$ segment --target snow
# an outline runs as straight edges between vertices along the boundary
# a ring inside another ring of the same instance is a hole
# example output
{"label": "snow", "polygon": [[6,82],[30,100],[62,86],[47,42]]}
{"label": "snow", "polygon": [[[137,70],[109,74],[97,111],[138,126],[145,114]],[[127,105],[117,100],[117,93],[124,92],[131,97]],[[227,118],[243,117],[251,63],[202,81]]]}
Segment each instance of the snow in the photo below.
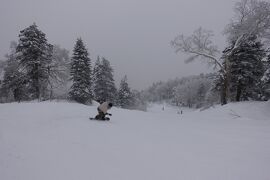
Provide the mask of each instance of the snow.
{"label": "snow", "polygon": [[[256,179],[265,180],[270,180],[270,111],[270,101],[267,102],[255,102],[235,103],[224,106],[217,106],[203,111],[183,109],[183,114],[177,114],[177,109],[166,105],[152,105],[148,112],[144,112],[114,108],[110,111],[113,115],[110,121],[92,121],[87,118],[96,114],[96,104],[92,106],[87,106],[74,103],[60,102],[41,102],[0,104],[0,180],[29,180],[33,179],[44,180],[140,180],[163,180],[167,179],[172,180],[252,180]],[[160,108],[164,107],[164,111]]]}

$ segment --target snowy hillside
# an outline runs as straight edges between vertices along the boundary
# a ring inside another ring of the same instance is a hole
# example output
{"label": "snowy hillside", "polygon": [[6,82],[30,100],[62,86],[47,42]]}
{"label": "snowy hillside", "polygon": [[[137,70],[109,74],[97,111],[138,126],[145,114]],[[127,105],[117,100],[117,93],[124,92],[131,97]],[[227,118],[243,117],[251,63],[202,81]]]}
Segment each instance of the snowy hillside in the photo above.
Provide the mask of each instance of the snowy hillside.
{"label": "snowy hillside", "polygon": [[73,103],[58,102],[45,102],[41,103],[20,103],[0,104],[0,180],[7,180],[147,180],[260,180],[270,180],[270,102],[257,102],[237,103],[221,106],[202,111],[183,110],[183,114],[177,114],[178,109],[166,106],[163,111],[161,106],[152,106],[148,112],[126,110],[115,108],[111,110],[112,116],[110,121],[90,121],[87,117],[96,115],[96,105],[91,107]]}

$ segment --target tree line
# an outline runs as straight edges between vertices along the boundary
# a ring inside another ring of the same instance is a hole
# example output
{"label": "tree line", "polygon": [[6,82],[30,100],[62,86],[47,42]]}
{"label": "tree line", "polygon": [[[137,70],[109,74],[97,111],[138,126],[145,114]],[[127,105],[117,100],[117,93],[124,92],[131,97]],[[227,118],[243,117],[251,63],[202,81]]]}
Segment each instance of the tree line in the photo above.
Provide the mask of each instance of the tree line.
{"label": "tree line", "polygon": [[145,100],[154,101],[160,101],[165,100],[178,105],[182,105],[192,107],[200,107],[209,105],[217,102],[217,98],[219,95],[219,103],[224,104],[231,101],[262,100],[270,100],[270,2],[255,0],[242,0],[235,5],[235,15],[231,22],[226,25],[224,32],[227,38],[227,47],[222,51],[218,50],[217,46],[212,42],[213,35],[212,31],[206,30],[201,27],[194,31],[192,35],[188,36],[181,34],[171,41],[172,46],[176,52],[187,53],[189,56],[186,62],[191,62],[197,59],[201,59],[212,65],[216,72],[212,74],[188,77],[173,81],[154,83],[153,86],[142,92],[131,90],[127,82],[126,76],[121,80],[119,88],[116,88],[113,75],[114,71],[108,59],[98,56],[94,65],[92,67],[92,61],[82,39],[78,38],[75,44],[71,59],[69,56],[69,52],[59,46],[48,43],[45,34],[34,24],[20,31],[18,43],[14,42],[11,43],[10,52],[6,57],[7,61],[0,63],[0,68],[5,67],[2,79],[0,71],[0,102],[24,101],[38,99],[39,101],[43,100],[59,98],[68,99],[85,104],[90,104],[94,100],[101,102],[106,100],[125,108],[135,108],[145,109]]}
{"label": "tree line", "polygon": [[147,89],[142,92],[143,98],[150,102],[161,103],[165,102],[170,104],[183,107],[196,108],[208,107],[214,104],[218,104],[218,93],[212,90],[212,86],[213,86],[216,75],[214,72],[209,74],[205,74],[195,75],[179,78],[177,78],[163,82],[162,81],[154,83]]}
{"label": "tree line", "polygon": [[1,102],[24,101],[37,100],[41,101],[51,99],[67,99],[84,104],[91,104],[93,100],[100,102],[108,101],[112,102],[116,105],[125,108],[135,108],[141,106],[143,103],[138,92],[130,89],[127,80],[127,75],[121,81],[119,89],[117,89],[115,83],[113,75],[114,71],[110,63],[106,58],[98,56],[93,68],[88,51],[82,39],[78,38],[76,41],[71,58],[69,56],[69,52],[59,46],[48,43],[45,33],[38,29],[38,27],[35,23],[20,31],[18,43],[12,41],[10,48],[10,52],[6,57],[6,61],[1,63],[3,70],[3,77],[0,81],[0,98]]}

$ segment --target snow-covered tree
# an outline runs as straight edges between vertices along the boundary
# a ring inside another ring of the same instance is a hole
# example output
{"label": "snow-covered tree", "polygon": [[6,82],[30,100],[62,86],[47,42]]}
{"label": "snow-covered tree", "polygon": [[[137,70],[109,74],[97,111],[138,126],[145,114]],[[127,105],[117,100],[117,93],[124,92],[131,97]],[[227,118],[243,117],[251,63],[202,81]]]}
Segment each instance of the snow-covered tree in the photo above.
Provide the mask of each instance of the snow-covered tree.
{"label": "snow-covered tree", "polygon": [[180,35],[175,38],[171,43],[172,47],[177,51],[175,52],[182,52],[190,55],[186,61],[188,63],[193,61],[199,58],[205,60],[209,65],[213,65],[215,69],[216,68],[219,68],[221,75],[220,77],[224,83],[222,83],[222,87],[220,88],[221,94],[221,104],[226,104],[227,102],[227,90],[228,86],[226,78],[227,77],[227,73],[226,68],[222,63],[219,56],[219,52],[217,46],[216,47],[211,39],[213,35],[212,31],[206,30],[200,28],[196,30],[195,30],[192,35],[187,37],[183,35]]}
{"label": "snow-covered tree", "polygon": [[101,102],[103,98],[104,97],[102,97],[104,93],[103,92],[104,88],[103,90],[103,82],[102,73],[100,57],[98,56],[94,66],[93,75],[93,85],[94,99],[99,102],[101,103]]}
{"label": "snow-covered tree", "polygon": [[238,47],[234,49],[234,51],[228,54],[227,58],[230,65],[229,72],[230,78],[229,76],[230,85],[229,92],[230,90],[230,95],[234,101],[247,100],[251,98],[255,99],[259,99],[262,95],[260,87],[260,81],[263,74],[263,65],[262,60],[265,56],[265,52],[262,47],[263,46],[256,36],[249,36],[245,42],[241,43]]}
{"label": "snow-covered tree", "polygon": [[47,68],[51,61],[52,46],[48,43],[44,33],[39,29],[35,23],[34,24],[26,28],[20,32],[19,37],[19,43],[17,47],[17,58],[19,62],[20,67],[26,74],[28,81],[27,83],[29,88],[28,93],[31,99],[39,99],[44,98],[45,95],[43,94],[47,88],[49,76],[48,73]]}
{"label": "snow-covered tree", "polygon": [[206,95],[210,88],[211,81],[212,80],[207,77],[205,77],[203,75],[197,76],[196,76],[188,78],[185,82],[178,85],[174,88],[174,101],[177,105],[181,105],[183,106],[199,108],[203,106],[204,104],[205,99]]}
{"label": "snow-covered tree", "polygon": [[[252,95],[254,99],[262,98],[257,96],[263,94],[261,91],[262,85],[258,81],[258,77],[260,77],[263,71],[261,60],[264,53],[262,50],[262,41],[265,45],[269,43],[270,35],[270,2],[265,1],[251,0],[242,0],[236,3],[235,8],[235,18],[230,22],[225,29],[225,33],[227,36],[231,47],[227,49],[226,56],[236,59],[240,59],[237,57],[232,57],[236,55],[241,57],[248,58],[241,61],[243,67],[243,62],[248,61],[248,62],[245,66],[246,72],[240,71],[248,76],[252,77],[253,75],[253,80],[250,79],[250,82],[247,82],[251,88],[247,88],[251,92],[242,92],[242,86],[239,82],[237,87],[234,85],[229,85],[230,89],[227,91],[232,91],[232,88],[237,89],[235,98],[237,101],[241,99],[241,94],[245,95],[242,99],[246,99]],[[241,65],[230,64],[228,58],[225,58],[225,64],[227,65],[228,77],[228,81],[235,81],[234,71],[236,69],[230,69]],[[246,71],[248,66],[253,66],[251,72]],[[237,76],[238,78],[242,78],[241,82],[247,80],[246,78]],[[247,50],[239,55],[239,51],[242,49]],[[257,83],[254,84],[256,78]],[[229,93],[235,94],[235,92],[231,92]],[[252,48],[257,50],[251,50]],[[257,87],[251,87],[255,85]],[[259,59],[259,61],[255,61]],[[226,64],[226,60],[228,61]]]}
{"label": "snow-covered tree", "polygon": [[147,104],[145,98],[143,98],[143,92],[140,92],[136,90],[132,90],[131,95],[132,93],[132,106],[129,108],[143,111],[146,111],[147,109]]}
{"label": "snow-covered tree", "polygon": [[266,61],[265,64],[264,68],[265,66],[264,74],[261,80],[262,82],[262,87],[264,95],[264,99],[266,100],[270,99],[270,55],[269,53]]}
{"label": "snow-covered tree", "polygon": [[[217,103],[216,98],[216,92],[210,92],[215,74],[201,74],[192,76],[184,77],[180,79],[178,78],[165,82],[161,82],[155,83],[148,89],[141,92],[140,96],[143,101],[158,102],[165,102],[170,103],[177,106],[188,106],[198,108],[205,106],[211,105]],[[166,97],[166,91],[168,94]]]}
{"label": "snow-covered tree", "polygon": [[235,48],[243,42],[247,40],[250,36],[256,35],[259,38],[261,38],[269,41],[270,33],[270,3],[269,1],[257,0],[241,0],[235,4],[234,13],[235,11],[234,17],[231,21],[226,27],[225,29],[225,33],[228,37],[228,41],[234,44],[233,49]]}
{"label": "snow-covered tree", "polygon": [[105,80],[105,85],[106,91],[104,92],[108,93],[105,95],[105,99],[114,102],[116,97],[117,90],[115,84],[113,73],[114,72],[112,67],[111,67],[110,63],[107,59],[103,58],[102,57],[102,61],[101,65],[103,74],[104,72]]}
{"label": "snow-covered tree", "polygon": [[116,98],[117,91],[116,88],[114,81],[113,74],[113,70],[108,60],[104,58],[100,61],[100,59],[98,58],[95,65],[94,70],[94,75],[95,79],[94,86],[93,91],[94,89],[95,100],[99,101],[100,102],[108,101],[115,102]]}
{"label": "snow-covered tree", "polygon": [[[235,10],[236,17],[226,28],[225,32],[228,36],[228,41],[234,43],[228,54],[232,52],[239,46],[244,42],[251,36],[255,35],[259,38],[269,39],[270,35],[270,3],[265,1],[249,0],[242,0],[238,3],[236,3]],[[220,69],[220,77],[223,82],[220,90],[221,92],[221,104],[226,104],[227,102],[228,94],[227,94],[229,86],[228,77],[228,69],[229,65],[227,59],[222,59],[226,62],[223,63],[219,56],[217,54],[218,51],[216,46],[212,42],[211,38],[213,35],[211,31],[207,31],[200,28],[191,35],[187,37],[183,35],[177,36],[171,43],[176,52],[182,52],[186,53],[190,55],[186,62],[190,62],[198,58],[207,59],[210,64],[213,64]]]}
{"label": "snow-covered tree", "polygon": [[168,82],[159,82],[153,83],[151,87],[150,87],[142,93],[144,97],[145,100],[152,102],[159,102],[166,101],[170,102],[174,97],[174,95],[173,88],[183,81],[184,78],[180,80],[176,78],[177,79],[166,81]]}
{"label": "snow-covered tree", "polygon": [[5,96],[7,102],[15,100],[16,101],[20,101],[26,98],[25,92],[26,86],[26,77],[24,73],[20,71],[19,67],[19,63],[16,57],[16,52],[17,44],[16,42],[12,42],[10,47],[11,51],[10,54],[6,55],[7,60],[7,64],[4,70],[3,82],[2,83],[1,92],[2,96]]}
{"label": "snow-covered tree", "polygon": [[133,100],[134,102],[133,98],[132,93],[128,84],[127,80],[127,76],[125,75],[123,79],[121,80],[117,98],[117,103],[120,107],[125,108],[131,108],[132,105],[133,107]]}
{"label": "snow-covered tree", "polygon": [[73,55],[71,61],[71,68],[70,72],[72,83],[69,94],[70,99],[74,100],[80,103],[85,103],[89,102],[91,103],[93,97],[91,88],[92,84],[91,62],[89,57],[88,56],[88,52],[81,38],[78,38],[74,47],[73,51]]}
{"label": "snow-covered tree", "polygon": [[212,80],[209,83],[209,89],[206,93],[204,99],[204,105],[202,106],[209,107],[220,102],[220,90],[218,90],[216,85],[216,81],[219,80],[220,76],[215,73]]}
{"label": "snow-covered tree", "polygon": [[69,51],[63,48],[62,48],[58,45],[54,45],[53,48],[52,60],[48,67],[49,79],[50,99],[55,98],[67,98],[68,90],[68,86],[70,71],[70,64]]}
{"label": "snow-covered tree", "polygon": [[201,107],[203,106],[205,97],[207,92],[208,92],[209,88],[209,84],[203,83],[205,82],[200,82],[197,90],[197,94],[196,92],[197,96],[196,98],[197,100],[196,105],[197,107]]}

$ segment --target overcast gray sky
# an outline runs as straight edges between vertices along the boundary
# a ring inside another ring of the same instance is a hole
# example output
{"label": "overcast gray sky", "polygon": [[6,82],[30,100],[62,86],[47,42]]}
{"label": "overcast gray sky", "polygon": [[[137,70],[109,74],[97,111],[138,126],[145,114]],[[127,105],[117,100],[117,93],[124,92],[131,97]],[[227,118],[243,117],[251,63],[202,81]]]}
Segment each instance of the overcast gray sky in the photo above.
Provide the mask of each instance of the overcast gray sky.
{"label": "overcast gray sky", "polygon": [[9,50],[9,45],[12,40],[18,41],[18,37],[19,31],[29,26],[35,21],[39,28],[45,33],[48,40],[51,44],[58,44],[62,47],[72,51],[75,41],[77,37],[82,37],[89,51],[92,64],[95,62],[97,55],[103,56],[109,59],[115,71],[115,78],[117,82],[126,74],[129,82],[132,88],[139,89],[146,88],[154,82],[160,80],[165,80],[188,75],[211,71],[206,65],[200,62],[188,64],[183,63],[184,56],[180,54],[175,54],[169,43],[177,35],[181,33],[187,34],[191,34],[193,30],[201,26],[206,29],[214,30],[215,36],[215,43],[222,49],[225,45],[225,39],[222,34],[223,29],[233,16],[233,7],[236,1],[234,0],[1,0],[0,11],[0,56],[1,60]]}

